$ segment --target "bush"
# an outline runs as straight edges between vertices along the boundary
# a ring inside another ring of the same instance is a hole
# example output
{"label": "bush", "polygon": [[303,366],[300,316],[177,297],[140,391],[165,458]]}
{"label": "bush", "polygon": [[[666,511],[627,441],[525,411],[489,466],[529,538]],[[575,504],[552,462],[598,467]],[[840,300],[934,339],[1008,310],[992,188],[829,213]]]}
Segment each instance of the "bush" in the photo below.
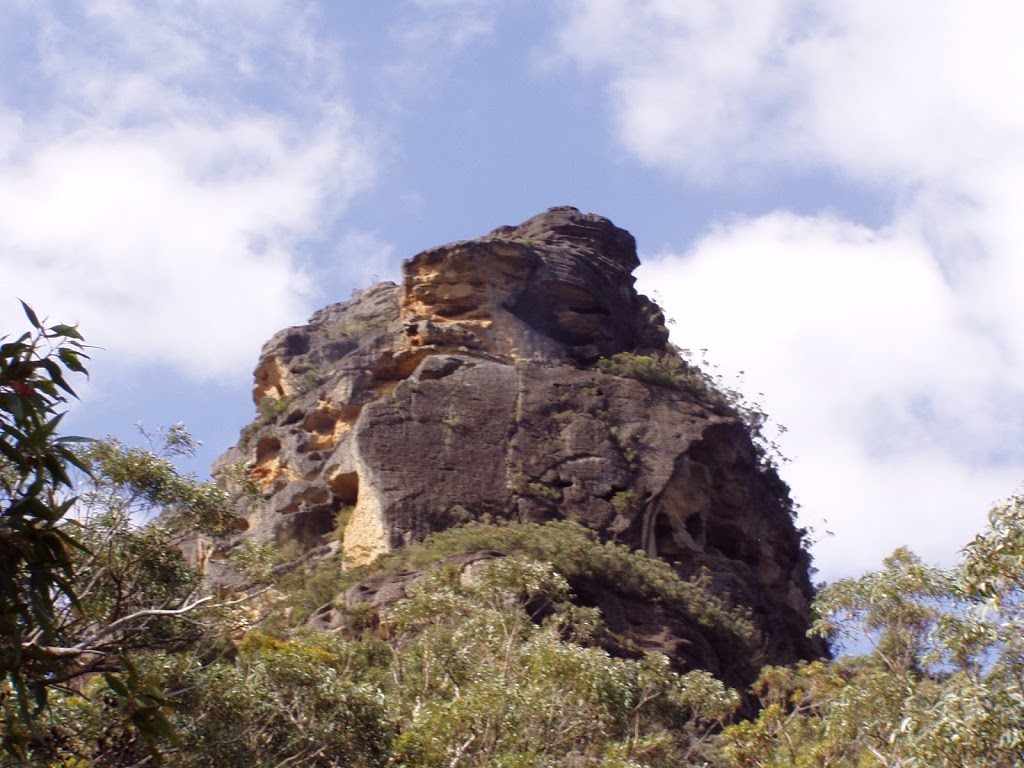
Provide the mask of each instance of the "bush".
{"label": "bush", "polygon": [[663,354],[641,355],[633,353],[619,353],[609,358],[602,358],[595,363],[598,369],[608,374],[630,378],[688,394],[715,409],[731,410],[728,398],[715,387],[710,377],[697,367],[689,364],[676,354]]}
{"label": "bush", "polygon": [[339,592],[373,573],[424,568],[453,555],[480,550],[494,550],[507,555],[522,554],[539,561],[548,563],[571,584],[584,580],[602,585],[627,597],[635,597],[652,602],[684,615],[712,633],[720,642],[754,658],[760,641],[758,633],[745,611],[728,607],[712,594],[702,579],[683,579],[665,562],[613,542],[601,543],[592,531],[573,521],[554,521],[546,523],[471,524],[432,534],[422,543],[411,545],[381,556],[372,567],[339,573],[337,565],[329,561],[321,566],[333,576],[332,584]]}

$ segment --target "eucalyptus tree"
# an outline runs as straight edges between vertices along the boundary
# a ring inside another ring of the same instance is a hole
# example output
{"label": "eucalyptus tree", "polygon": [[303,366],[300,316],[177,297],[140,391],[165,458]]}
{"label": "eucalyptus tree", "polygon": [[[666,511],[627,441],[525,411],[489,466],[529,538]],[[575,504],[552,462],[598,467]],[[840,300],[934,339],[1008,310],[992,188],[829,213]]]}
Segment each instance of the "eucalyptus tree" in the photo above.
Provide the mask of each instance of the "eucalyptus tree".
{"label": "eucalyptus tree", "polygon": [[818,595],[816,631],[855,648],[869,648],[868,652],[794,667],[765,669],[755,688],[763,706],[758,719],[728,727],[720,740],[722,764],[738,766],[919,766],[1007,768],[1024,762],[1024,496],[1015,496],[991,510],[987,528],[965,547],[959,564],[952,568],[931,568],[905,548],[887,558],[881,570],[831,584]]}
{"label": "eucalyptus tree", "polygon": [[66,378],[71,374],[85,375],[86,346],[76,327],[48,323],[23,303],[30,329],[15,338],[0,338],[0,471],[0,710],[4,753],[23,759],[42,748],[39,733],[54,698],[80,698],[98,681],[139,738],[151,748],[159,739],[174,740],[167,716],[171,703],[158,685],[143,684],[132,661],[139,653],[190,648],[210,624],[212,614],[202,614],[212,603],[195,571],[185,562],[180,545],[190,535],[222,536],[235,523],[224,490],[180,472],[171,459],[194,452],[196,444],[184,427],[174,426],[145,448],[129,448],[113,438],[98,440],[61,436],[59,429],[67,404],[76,394]]}

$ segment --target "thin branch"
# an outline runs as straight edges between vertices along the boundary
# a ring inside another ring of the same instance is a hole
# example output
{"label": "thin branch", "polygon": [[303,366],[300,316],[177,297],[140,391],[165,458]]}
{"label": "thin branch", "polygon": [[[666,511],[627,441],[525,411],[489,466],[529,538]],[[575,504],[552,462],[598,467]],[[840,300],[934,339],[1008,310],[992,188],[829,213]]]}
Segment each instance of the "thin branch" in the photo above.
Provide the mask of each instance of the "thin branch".
{"label": "thin branch", "polygon": [[101,639],[117,631],[120,627],[146,617],[155,616],[179,616],[194,610],[201,605],[213,599],[212,595],[194,601],[176,609],[144,609],[128,615],[114,621],[88,638],[73,646],[83,652]]}
{"label": "thin branch", "polygon": [[463,754],[466,750],[477,737],[477,733],[473,733],[462,745],[457,748],[453,757],[449,764],[449,768],[456,768]]}
{"label": "thin branch", "polygon": [[318,756],[326,750],[326,747],[322,747],[314,753],[308,755],[304,754],[307,751],[304,749],[297,754],[283,760],[277,764],[274,768],[282,768],[288,764],[298,759],[306,759],[311,760]]}

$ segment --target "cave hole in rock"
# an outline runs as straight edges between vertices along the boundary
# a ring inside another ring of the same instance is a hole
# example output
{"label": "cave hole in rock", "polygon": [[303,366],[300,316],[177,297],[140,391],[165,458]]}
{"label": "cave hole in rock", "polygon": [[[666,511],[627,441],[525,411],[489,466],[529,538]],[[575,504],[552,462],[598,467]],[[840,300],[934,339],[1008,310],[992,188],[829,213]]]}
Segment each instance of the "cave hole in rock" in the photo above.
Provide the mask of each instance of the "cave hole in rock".
{"label": "cave hole in rock", "polygon": [[692,514],[686,519],[684,524],[687,531],[696,543],[702,542],[704,531],[704,519],[698,514]]}
{"label": "cave hole in rock", "polygon": [[285,546],[291,541],[297,541],[304,547],[309,547],[322,543],[325,537],[333,532],[336,510],[332,504],[322,504],[313,506],[303,506],[297,513],[290,516],[287,524],[280,527],[276,536],[278,546]]}
{"label": "cave hole in rock", "polygon": [[334,362],[339,360],[352,351],[357,348],[358,344],[353,340],[347,337],[345,338],[331,341],[324,345],[319,351],[322,362],[327,363]]}
{"label": "cave hole in rock", "polygon": [[296,527],[300,540],[310,544],[317,542],[324,536],[334,531],[334,522],[337,510],[336,506],[331,504],[323,504],[311,507],[307,512],[299,518]]}
{"label": "cave hole in rock", "polygon": [[655,517],[653,534],[654,544],[654,550],[657,556],[666,559],[677,557],[685,553],[686,548],[680,545],[674,528],[667,514],[658,511]]}
{"label": "cave hole in rock", "polygon": [[716,549],[728,558],[736,560],[743,560],[742,544],[744,536],[742,530],[735,526],[724,524],[709,525],[707,529],[707,545]]}
{"label": "cave hole in rock", "polygon": [[306,546],[317,544],[327,535],[333,533],[335,525],[335,518],[340,505],[329,490],[320,485],[307,488],[294,496],[286,506],[279,510],[280,514],[291,516],[286,528],[291,533],[283,539],[291,538]]}
{"label": "cave hole in rock", "polygon": [[359,477],[357,472],[337,473],[327,481],[332,496],[334,512],[331,519],[331,529],[340,541],[344,538],[345,532],[357,505],[359,490]]}
{"label": "cave hole in rock", "polygon": [[607,308],[597,304],[586,306],[570,306],[566,308],[566,311],[581,315],[588,315],[608,317],[611,316],[611,311]]}
{"label": "cave hole in rock", "polygon": [[260,439],[256,447],[255,466],[253,473],[262,465],[274,460],[279,456],[281,448],[281,442],[277,437],[271,436]]}
{"label": "cave hole in rock", "polygon": [[300,427],[303,432],[307,433],[308,437],[297,450],[301,453],[307,453],[328,450],[333,448],[341,434],[356,421],[361,410],[361,405],[348,405],[338,408],[324,405],[306,416]]}
{"label": "cave hole in rock", "polygon": [[566,311],[569,305],[582,306],[590,304],[592,299],[588,294],[577,289],[561,286],[561,290],[549,288],[525,293],[513,304],[503,306],[512,314],[529,326],[561,343],[568,344],[578,343],[576,336],[563,327],[560,321],[560,315]]}
{"label": "cave hole in rock", "polygon": [[329,486],[332,494],[336,501],[343,506],[354,506],[357,502],[359,486],[359,482],[358,473],[352,472],[350,473],[340,473],[331,478],[329,482]]}
{"label": "cave hole in rock", "polygon": [[294,333],[286,336],[284,340],[285,350],[289,356],[295,356],[305,354],[309,351],[310,346],[309,337],[305,334]]}
{"label": "cave hole in rock", "polygon": [[321,434],[332,434],[338,421],[339,414],[331,408],[321,408],[308,415],[305,419],[302,425],[302,429],[309,432],[315,432]]}
{"label": "cave hole in rock", "polygon": [[466,300],[448,305],[434,307],[437,316],[448,322],[462,321],[485,320],[491,319],[491,312],[485,303]]}
{"label": "cave hole in rock", "polygon": [[300,493],[298,493],[284,506],[279,510],[279,514],[288,515],[299,513],[308,514],[309,511],[315,507],[322,506],[330,500],[331,495],[327,489],[315,486],[307,488]]}

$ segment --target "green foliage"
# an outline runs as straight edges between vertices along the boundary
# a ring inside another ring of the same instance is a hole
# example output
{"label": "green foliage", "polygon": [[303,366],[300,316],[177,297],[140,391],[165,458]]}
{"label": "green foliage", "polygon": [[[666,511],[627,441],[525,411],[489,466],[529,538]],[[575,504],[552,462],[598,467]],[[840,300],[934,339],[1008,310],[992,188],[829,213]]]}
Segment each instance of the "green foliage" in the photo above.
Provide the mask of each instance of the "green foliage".
{"label": "green foliage", "polygon": [[239,460],[225,465],[217,469],[217,478],[220,484],[227,488],[230,494],[241,499],[259,500],[263,499],[263,493],[258,483],[251,476],[252,464],[244,460]]}
{"label": "green foliage", "polygon": [[264,397],[260,402],[258,406],[258,422],[261,426],[271,423],[287,409],[291,403],[291,398],[286,397],[278,398]]}
{"label": "green foliage", "polygon": [[175,744],[179,743],[178,737],[167,717],[172,704],[159,685],[144,685],[135,666],[130,660],[125,660],[125,671],[123,675],[107,674],[103,676],[110,690],[118,700],[119,709],[124,713],[138,732],[148,744],[151,754],[154,754],[159,741],[165,740]]}
{"label": "green foliage", "polygon": [[[196,576],[186,565],[177,544],[198,532],[217,535],[233,527],[223,491],[177,472],[168,457],[192,454],[196,444],[181,425],[161,436],[163,456],[144,449],[128,449],[115,440],[95,441],[57,437],[61,408],[74,393],[63,376],[65,372],[85,373],[82,337],[70,325],[45,326],[30,308],[23,306],[32,330],[0,346],[0,670],[0,713],[3,719],[3,750],[24,759],[35,738],[38,720],[55,693],[76,680],[88,680],[101,672],[114,708],[127,713],[137,735],[152,744],[170,734],[164,712],[168,701],[159,689],[143,685],[126,653],[141,649],[180,647],[195,640],[194,622],[184,619],[206,601],[198,597]],[[77,468],[82,474],[77,485],[70,473]],[[71,447],[80,441],[88,444],[77,452]]]}
{"label": "green foliage", "polygon": [[[383,766],[571,766],[588,763],[619,766],[675,766],[704,753],[711,738],[737,707],[739,697],[707,673],[676,674],[660,654],[636,660],[617,659],[579,642],[601,631],[596,610],[573,607],[568,582],[549,565],[523,555],[482,562],[465,571],[443,567],[410,588],[409,598],[395,604],[381,620],[388,631],[386,642],[371,634],[345,639],[333,633],[307,632],[284,638],[253,632],[240,641],[233,656],[154,653],[141,658],[137,669],[111,679],[109,691],[55,697],[45,737],[34,743],[37,765],[67,765],[72,755],[98,767],[146,763],[148,752],[128,725],[132,717],[159,716],[176,738],[165,742],[160,755],[167,766]],[[176,691],[173,699],[156,697],[161,690]]]}
{"label": "green foliage", "polygon": [[288,564],[300,558],[303,553],[303,546],[298,540],[290,539],[279,545],[274,548],[274,559],[279,564]]}
{"label": "green foliage", "polygon": [[561,491],[557,488],[551,485],[539,482],[527,482],[523,488],[523,493],[545,500],[557,503],[561,501],[562,497]]}
{"label": "green foliage", "polygon": [[603,358],[597,361],[596,368],[612,375],[636,379],[651,384],[690,394],[698,400],[715,408],[726,409],[730,406],[727,399],[714,385],[713,381],[700,368],[690,365],[676,353],[643,355],[625,352],[616,354],[609,358]]}
{"label": "green foliage", "polygon": [[278,417],[286,411],[292,403],[292,397],[273,398],[265,395],[260,401],[257,407],[257,416],[252,422],[241,429],[240,436],[240,442],[244,442],[251,438],[259,429],[276,421]]}
{"label": "green foliage", "polygon": [[[331,340],[346,338],[355,341],[367,335],[381,330],[398,318],[398,309],[396,304],[385,311],[375,310],[369,314],[355,315],[332,325],[322,325],[317,328],[317,333]],[[363,292],[358,290],[353,292],[353,299]]]}
{"label": "green foliage", "polygon": [[270,544],[257,544],[251,541],[246,541],[232,549],[229,560],[231,567],[240,573],[250,585],[259,586],[271,583],[274,579],[273,569],[276,562],[275,548]]}
{"label": "green foliage", "polygon": [[[4,712],[3,749],[18,754],[23,748],[24,728],[31,720],[33,702],[37,709],[46,703],[47,677],[53,674],[57,663],[44,649],[59,638],[58,615],[63,606],[77,604],[72,557],[79,544],[60,524],[73,504],[69,469],[82,464],[70,447],[74,438],[58,438],[57,430],[63,415],[60,409],[75,393],[64,377],[66,372],[85,373],[82,337],[74,327],[58,324],[46,327],[33,310],[22,302],[31,330],[10,341],[2,336],[0,346],[0,682]],[[8,690],[15,698],[13,705],[6,697]]]}
{"label": "green foliage", "polygon": [[588,763],[620,765],[674,765],[687,757],[738,704],[738,697],[702,672],[680,677],[669,669],[666,657],[653,655],[640,660],[614,659],[603,651],[564,640],[579,616],[555,610],[541,625],[530,619],[530,606],[565,600],[569,591],[567,582],[549,566],[523,556],[490,561],[468,581],[445,569],[416,585],[411,596],[393,612],[395,663],[399,676],[390,708],[401,729],[393,746],[392,763],[411,766],[564,766]]}
{"label": "green foliage", "polygon": [[610,503],[617,514],[623,515],[632,511],[636,502],[636,494],[630,490],[616,492],[611,498]]}
{"label": "green foliage", "polygon": [[727,727],[719,744],[722,765],[735,766],[969,766],[999,768],[1024,763],[1024,568],[1024,499],[1016,497],[992,511],[989,527],[965,548],[963,561],[954,569],[929,568],[907,550],[897,550],[877,573],[835,582],[819,594],[817,632],[872,648],[869,653],[789,669],[767,668],[755,689],[764,706],[757,720]]}
{"label": "green foliage", "polygon": [[556,572],[570,583],[587,583],[598,589],[615,591],[627,598],[635,598],[661,605],[671,612],[696,623],[724,650],[734,657],[756,664],[760,654],[761,637],[744,611],[726,606],[712,594],[703,579],[683,580],[669,564],[618,544],[600,542],[588,528],[570,521],[555,521],[543,524],[487,524],[475,523],[433,534],[423,543],[411,545],[381,556],[371,568],[365,567],[344,571],[339,556],[312,563],[305,563],[281,576],[276,588],[285,596],[277,609],[287,614],[287,623],[293,626],[303,623],[315,611],[346,589],[372,574],[427,568],[451,556],[479,550],[493,550],[509,555],[520,554],[551,565]]}
{"label": "green foliage", "polygon": [[162,686],[162,679],[139,671],[151,652],[189,652],[210,635],[204,622],[213,617],[196,572],[186,564],[180,547],[189,536],[220,534],[231,527],[223,491],[178,472],[168,457],[191,452],[196,444],[180,425],[160,437],[160,452],[126,447],[114,439],[94,441],[72,455],[74,465],[84,469],[74,486],[79,495],[69,500],[65,518],[57,523],[60,535],[75,546],[66,550],[61,592],[52,589],[48,633],[38,631],[15,672],[32,685],[44,706],[27,713],[16,697],[0,696],[7,752],[49,766],[58,754],[89,752],[93,740],[100,739],[110,761],[99,760],[91,765],[124,765],[137,760],[153,760],[157,744],[174,745],[176,737],[170,718],[175,702]]}
{"label": "green foliage", "polygon": [[[199,585],[196,574],[189,568],[177,547],[177,540],[166,527],[156,524],[139,526],[124,509],[90,510],[79,519],[80,541],[85,546],[75,559],[77,582],[83,584],[79,610],[63,619],[63,634],[69,639],[86,633],[89,625],[106,626],[125,616],[154,607],[177,606],[187,599]],[[141,640],[143,648],[156,637],[168,635],[167,620],[155,617],[146,626],[148,637],[140,639],[132,634],[115,639],[112,648],[127,650]]]}
{"label": "green foliage", "polygon": [[[1024,497],[1015,497],[991,511],[988,528],[969,543],[957,568],[930,568],[908,550],[896,550],[878,572],[832,583],[818,595],[816,632],[863,654],[763,669],[750,692],[761,704],[753,720],[733,722],[741,698],[707,671],[677,674],[661,654],[616,659],[599,610],[574,603],[574,584],[646,601],[697,625],[728,656],[758,660],[762,643],[748,616],[712,597],[704,580],[681,580],[668,563],[602,541],[578,523],[465,525],[378,558],[373,573],[425,567],[430,573],[407,588],[407,597],[382,609],[365,604],[350,609],[348,636],[299,629],[311,612],[371,573],[370,569],[342,570],[342,558],[277,566],[271,547],[237,547],[230,560],[254,584],[273,585],[263,602],[242,598],[215,605],[180,549],[191,536],[223,536],[235,527],[226,492],[176,470],[173,458],[193,453],[196,444],[181,425],[149,437],[148,448],[130,448],[111,438],[74,450],[57,436],[61,407],[72,394],[63,374],[84,371],[81,339],[72,327],[43,325],[26,306],[31,331],[0,347],[0,693],[4,751],[20,765],[72,768],[164,764],[173,768],[276,766],[448,768],[452,766],[673,766],[813,768],[931,767],[1003,768],[1024,763]],[[716,383],[683,360],[633,355],[602,362],[603,370],[708,397],[699,387]],[[506,555],[460,567],[437,565],[451,555],[491,549]],[[759,429],[764,419],[725,391],[719,404]],[[228,485],[256,496],[246,466],[238,465]],[[609,500],[620,513],[635,504],[634,492],[624,489]],[[271,610],[279,612],[278,622],[259,623]],[[455,505],[450,516],[469,515]]]}
{"label": "green foliage", "polygon": [[[598,645],[608,632],[598,610],[573,604],[572,584],[580,580],[684,610],[691,620],[718,629],[720,642],[741,643],[754,656],[758,640],[744,617],[715,602],[700,583],[681,581],[667,564],[594,539],[590,532],[574,523],[468,525],[380,558],[377,570],[421,569],[457,553],[491,548],[507,555],[463,566],[438,566],[407,588],[407,597],[383,609],[366,608],[347,636],[303,630],[271,635],[251,630],[225,654],[204,637],[185,647],[164,646],[81,694],[55,694],[43,733],[30,744],[37,765],[68,765],[72,755],[98,767],[143,763],[152,753],[136,722],[166,723],[160,751],[168,766],[437,766],[675,766],[680,765],[863,768],[870,766],[1012,766],[1024,760],[1019,547],[1024,538],[1019,499],[994,511],[991,528],[969,545],[960,568],[930,569],[905,550],[896,551],[880,572],[837,582],[821,592],[817,632],[871,646],[866,654],[764,669],[751,692],[761,703],[755,720],[732,722],[740,697],[707,672],[675,673],[660,654],[625,660],[611,656]],[[285,608],[295,613],[294,586],[330,595],[367,575],[367,569],[343,573],[338,559],[282,578],[276,586]]]}
{"label": "green foliage", "polygon": [[387,649],[374,641],[345,641],[335,635],[319,633],[283,641],[263,635],[252,635],[239,646],[237,659],[191,670],[181,684],[191,690],[186,712],[176,718],[184,749],[166,754],[166,763],[183,768],[273,766],[284,763],[307,766],[384,766],[394,731],[387,714],[381,686],[381,668],[387,659]]}
{"label": "green foliage", "polygon": [[157,515],[161,516],[160,524],[173,530],[218,537],[233,532],[236,521],[235,515],[230,511],[227,494],[213,482],[201,482],[194,475],[178,473],[172,458],[193,456],[198,445],[181,423],[171,427],[166,435],[142,433],[151,444],[146,448],[128,448],[112,436],[93,443],[79,455],[96,480],[80,500],[87,508],[121,513],[135,520],[151,520]]}
{"label": "green foliage", "polygon": [[[600,543],[592,531],[577,523],[569,521],[555,521],[543,524],[473,524],[433,534],[422,544],[412,545],[381,556],[374,570],[394,570],[423,567],[449,556],[465,552],[491,549],[510,555],[520,553],[542,562],[547,562],[571,584],[585,581],[622,594],[653,602],[688,617],[713,634],[720,643],[755,661],[760,641],[757,631],[743,611],[728,608],[710,593],[704,580],[682,580],[668,563],[612,542]],[[353,582],[366,575],[365,569],[348,573]]]}
{"label": "green foliage", "polygon": [[286,596],[282,603],[287,613],[287,623],[294,626],[305,622],[314,611],[333,600],[342,590],[356,583],[367,573],[367,569],[357,569],[345,572],[342,568],[343,559],[339,556],[332,556],[318,562],[303,563],[283,574],[277,584],[277,589]]}
{"label": "green foliage", "polygon": [[456,413],[446,416],[441,419],[441,423],[453,431],[458,431],[462,424],[462,420],[461,415]]}
{"label": "green foliage", "polygon": [[[710,366],[704,358],[700,366],[691,361],[690,350],[673,348],[668,353],[645,355],[633,353],[619,353],[609,358],[601,358],[594,364],[598,369],[612,375],[636,379],[650,384],[685,393],[720,415],[732,416],[741,420],[748,430],[762,465],[775,485],[781,502],[790,505],[789,488],[777,475],[778,466],[788,461],[777,442],[766,435],[765,430],[769,422],[769,417],[760,404],[747,399],[741,391],[725,384],[721,375],[711,375],[703,369]],[[787,430],[781,425],[776,425],[780,436]],[[631,466],[636,459],[627,456]]]}
{"label": "green foliage", "polygon": [[1013,496],[1006,502],[995,507],[989,512],[989,526],[965,547],[962,580],[965,591],[972,596],[990,603],[1001,611],[1015,614],[1012,598],[1024,590],[1024,496]]}
{"label": "green foliage", "polygon": [[322,383],[322,375],[315,371],[309,371],[304,373],[300,382],[300,388],[302,392],[307,392],[311,391],[317,387]]}
{"label": "green foliage", "polygon": [[340,507],[334,517],[334,524],[335,538],[339,543],[343,541],[345,530],[352,515],[355,509],[354,505],[348,504]]}

